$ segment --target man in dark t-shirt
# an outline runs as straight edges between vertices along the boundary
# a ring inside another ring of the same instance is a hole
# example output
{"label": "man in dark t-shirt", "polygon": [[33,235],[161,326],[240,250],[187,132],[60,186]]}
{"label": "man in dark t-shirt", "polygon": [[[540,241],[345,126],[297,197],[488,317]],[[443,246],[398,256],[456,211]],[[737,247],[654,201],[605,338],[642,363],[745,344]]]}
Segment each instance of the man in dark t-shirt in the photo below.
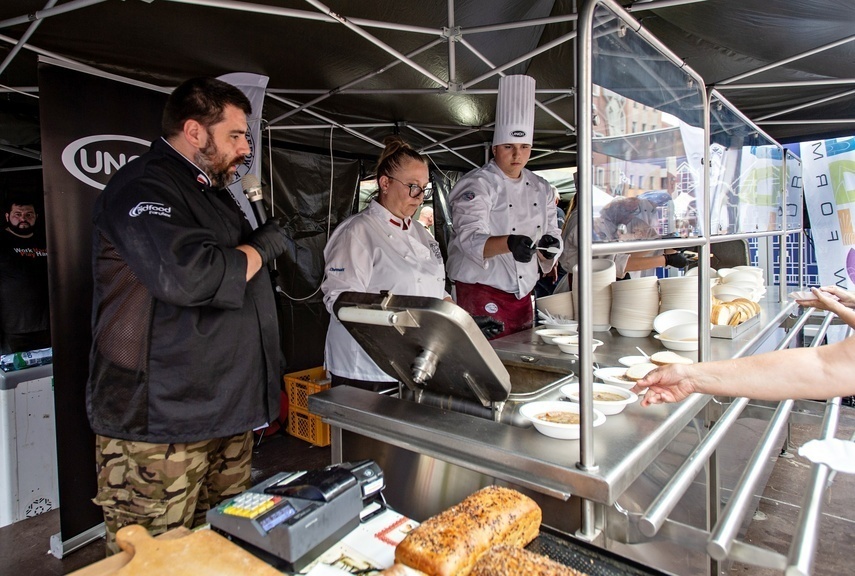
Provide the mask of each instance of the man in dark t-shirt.
{"label": "man in dark t-shirt", "polygon": [[0,327],[2,331],[0,350],[3,354],[50,347],[48,283],[47,278],[47,255],[45,234],[33,201],[22,198],[10,198],[5,205],[5,226],[0,233]]}

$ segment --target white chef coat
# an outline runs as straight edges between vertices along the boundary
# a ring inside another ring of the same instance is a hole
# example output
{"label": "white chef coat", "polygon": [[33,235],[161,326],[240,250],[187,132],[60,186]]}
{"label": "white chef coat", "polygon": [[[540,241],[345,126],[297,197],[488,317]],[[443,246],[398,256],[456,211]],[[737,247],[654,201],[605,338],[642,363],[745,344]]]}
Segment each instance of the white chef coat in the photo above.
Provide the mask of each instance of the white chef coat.
{"label": "white chef coat", "polygon": [[548,234],[560,240],[562,231],[558,228],[554,194],[548,182],[525,168],[519,179],[508,178],[492,159],[488,164],[465,175],[454,187],[449,197],[451,205],[454,234],[448,250],[447,273],[452,279],[466,283],[487,285],[522,298],[529,294],[539,278],[539,268],[545,273],[552,269],[555,259],[540,262],[536,255],[527,263],[515,261],[511,252],[485,259],[482,255],[487,238],[512,234],[529,236],[535,243],[544,235]]}
{"label": "white chef coat", "polygon": [[333,306],[340,293],[348,291],[375,293],[385,290],[397,295],[426,296],[442,299],[450,296],[445,291],[445,272],[439,244],[421,224],[411,219],[403,222],[375,200],[364,211],[349,218],[338,226],[324,250],[326,274],[322,287],[325,305],[331,316],[326,340],[325,353],[327,369],[338,376],[365,381],[396,381],[378,367],[334,315]]}

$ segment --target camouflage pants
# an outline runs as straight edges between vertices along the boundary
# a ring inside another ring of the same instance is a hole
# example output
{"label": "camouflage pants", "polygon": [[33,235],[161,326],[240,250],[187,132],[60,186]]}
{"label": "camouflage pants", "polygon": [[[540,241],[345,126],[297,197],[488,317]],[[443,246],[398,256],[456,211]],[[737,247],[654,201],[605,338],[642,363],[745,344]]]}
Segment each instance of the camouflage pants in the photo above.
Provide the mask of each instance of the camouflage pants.
{"label": "camouflage pants", "polygon": [[140,524],[156,535],[181,526],[191,528],[205,523],[206,512],[220,502],[249,488],[251,471],[252,433],[248,432],[230,437],[189,443],[155,444],[96,436],[96,462],[98,470],[98,494],[92,501],[103,509],[106,528],[107,556],[120,551],[115,541],[116,532],[125,525]]}

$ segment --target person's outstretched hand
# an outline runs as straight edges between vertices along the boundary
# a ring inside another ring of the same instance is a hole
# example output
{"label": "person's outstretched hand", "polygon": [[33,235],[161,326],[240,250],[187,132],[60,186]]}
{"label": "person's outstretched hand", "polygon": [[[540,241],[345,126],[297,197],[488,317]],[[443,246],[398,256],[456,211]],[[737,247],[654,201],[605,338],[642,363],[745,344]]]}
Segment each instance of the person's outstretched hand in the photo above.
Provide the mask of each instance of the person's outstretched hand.
{"label": "person's outstretched hand", "polygon": [[840,289],[834,286],[820,288],[814,287],[810,289],[813,297],[804,299],[796,300],[799,305],[805,307],[811,307],[832,312],[839,310],[843,307],[849,307],[840,298],[837,293],[842,293],[844,297],[851,298],[847,291]]}
{"label": "person's outstretched hand", "polygon": [[681,252],[670,253],[664,254],[665,261],[667,266],[678,268],[685,268],[689,261],[685,254]]}
{"label": "person's outstretched hand", "polygon": [[510,251],[516,261],[525,263],[530,262],[537,249],[533,246],[533,241],[530,237],[523,235],[512,235],[507,236],[507,244]]}
{"label": "person's outstretched hand", "polygon": [[855,308],[855,293],[849,291],[835,285],[831,285],[820,288],[822,292],[828,293],[838,298],[839,303],[849,308]]}
{"label": "person's outstretched hand", "polygon": [[683,400],[691,394],[698,391],[689,375],[688,366],[684,365],[672,364],[674,365],[663,366],[651,371],[632,388],[633,392],[640,394],[647,388],[642,400],[642,407],[657,404],[678,402]]}
{"label": "person's outstretched hand", "polygon": [[504,323],[492,317],[484,315],[485,316],[474,316],[472,317],[476,324],[487,339],[496,337],[504,331]]}

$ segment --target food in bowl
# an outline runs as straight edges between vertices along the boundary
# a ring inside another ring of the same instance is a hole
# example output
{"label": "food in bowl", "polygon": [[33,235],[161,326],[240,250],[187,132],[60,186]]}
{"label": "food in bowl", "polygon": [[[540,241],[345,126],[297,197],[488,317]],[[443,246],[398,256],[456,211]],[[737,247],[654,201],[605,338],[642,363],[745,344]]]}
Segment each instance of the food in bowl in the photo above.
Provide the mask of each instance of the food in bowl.
{"label": "food in bowl", "polygon": [[626,377],[628,369],[619,367],[606,367],[594,370],[593,375],[607,384],[619,386],[623,388],[629,388],[634,385],[634,381]]}
{"label": "food in bowl", "polygon": [[[601,411],[606,415],[611,415],[619,413],[628,405],[636,401],[638,397],[636,394],[623,387],[599,383],[593,383],[592,388],[592,397],[594,408]],[[561,392],[573,402],[579,402],[579,384],[569,384],[561,387]]]}
{"label": "food in bowl", "polygon": [[576,330],[568,329],[559,329],[543,328],[535,331],[535,333],[539,335],[542,341],[547,344],[553,345],[555,344],[554,339],[561,336],[572,336],[577,334]]}
{"label": "food in bowl", "polygon": [[[578,334],[573,336],[562,336],[554,338],[553,341],[559,348],[563,352],[570,354],[579,354],[579,338]],[[595,339],[592,340],[592,353],[600,346],[603,345],[603,341]]]}
{"label": "food in bowl", "polygon": [[536,419],[546,422],[560,424],[580,424],[580,414],[576,412],[566,411],[548,411],[543,413],[535,415]]}
{"label": "food in bowl", "polygon": [[[566,419],[571,421],[574,417],[564,413],[569,412],[579,416],[580,405],[565,401],[534,401],[524,404],[520,409],[520,415],[529,420],[537,431],[547,436],[560,439],[579,439],[581,427],[580,423],[564,423],[551,421],[539,418],[541,415],[548,414],[547,418],[559,420]],[[593,427],[601,426],[606,420],[605,413],[595,408],[593,412],[594,418]]]}

